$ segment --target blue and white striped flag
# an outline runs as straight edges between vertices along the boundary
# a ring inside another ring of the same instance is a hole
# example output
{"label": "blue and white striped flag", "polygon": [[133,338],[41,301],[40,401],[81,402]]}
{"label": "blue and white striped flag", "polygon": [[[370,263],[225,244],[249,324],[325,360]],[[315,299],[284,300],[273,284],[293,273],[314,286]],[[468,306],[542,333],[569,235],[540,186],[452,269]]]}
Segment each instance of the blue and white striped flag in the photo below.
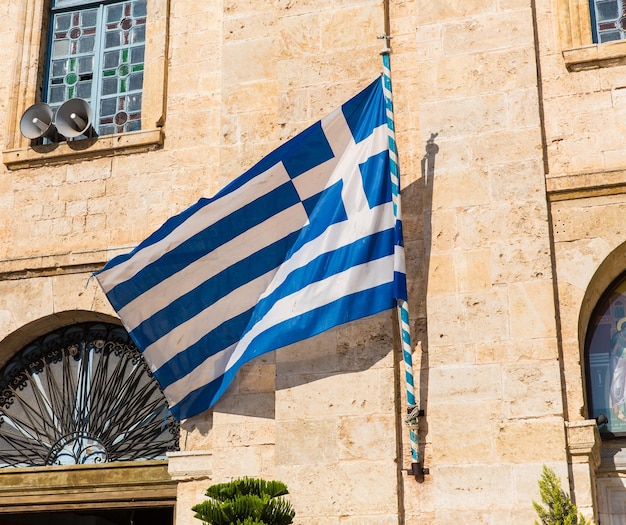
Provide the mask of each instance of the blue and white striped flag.
{"label": "blue and white striped flag", "polygon": [[407,299],[401,224],[393,212],[387,125],[382,84],[380,79],[338,109],[277,149],[210,199],[203,199],[166,223],[130,253],[114,258],[95,276],[162,387],[175,417],[182,420],[210,408],[227,388],[240,366],[258,356],[313,336],[338,325],[392,308],[398,298]]}

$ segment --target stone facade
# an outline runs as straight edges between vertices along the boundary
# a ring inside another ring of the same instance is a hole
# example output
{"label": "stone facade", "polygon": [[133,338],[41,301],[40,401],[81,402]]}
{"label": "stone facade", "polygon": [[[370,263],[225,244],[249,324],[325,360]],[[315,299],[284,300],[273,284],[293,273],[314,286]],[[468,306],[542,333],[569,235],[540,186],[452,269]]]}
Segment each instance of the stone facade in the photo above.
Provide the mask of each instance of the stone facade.
{"label": "stone facade", "polygon": [[[189,508],[202,499],[207,485],[245,475],[279,479],[288,484],[299,524],[380,525],[394,523],[529,523],[536,517],[531,502],[539,499],[537,483],[544,464],[555,470],[585,516],[611,524],[625,499],[626,464],[612,469],[601,466],[599,433],[588,411],[585,384],[584,342],[593,309],[609,284],[625,270],[626,130],[620,119],[626,112],[626,42],[591,45],[588,7],[573,0],[488,0],[454,1],[390,0],[391,55],[414,356],[419,404],[426,414],[419,418],[420,455],[428,472],[421,483],[407,472],[411,467],[401,355],[393,313],[362,319],[247,364],[215,409],[181,423],[180,450],[168,458],[169,477],[176,483],[176,525],[198,524]],[[31,340],[59,326],[92,319],[114,320],[115,314],[90,275],[113,256],[129,250],[171,216],[223,186],[277,146],[348,99],[380,74],[384,9],[380,0],[236,1],[213,2],[150,0],[143,127],[139,133],[101,138],[80,149],[63,144],[51,151],[34,151],[17,130],[22,112],[38,98],[47,1],[17,0],[0,5],[3,25],[0,31],[0,141],[4,146],[0,177],[0,365]]]}

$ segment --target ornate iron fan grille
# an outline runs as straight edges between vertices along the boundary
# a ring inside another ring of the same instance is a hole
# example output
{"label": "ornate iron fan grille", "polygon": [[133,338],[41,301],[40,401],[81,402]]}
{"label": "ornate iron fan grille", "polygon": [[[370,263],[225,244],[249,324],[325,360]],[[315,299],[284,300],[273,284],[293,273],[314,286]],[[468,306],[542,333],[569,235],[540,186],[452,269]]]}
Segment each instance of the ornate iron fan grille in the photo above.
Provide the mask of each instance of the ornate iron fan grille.
{"label": "ornate iron fan grille", "polygon": [[171,416],[163,393],[128,334],[122,327],[103,323],[81,323],[52,332],[28,345],[15,355],[0,373],[0,467],[14,467],[60,465],[155,459],[164,459],[166,452],[178,449],[179,425]]}

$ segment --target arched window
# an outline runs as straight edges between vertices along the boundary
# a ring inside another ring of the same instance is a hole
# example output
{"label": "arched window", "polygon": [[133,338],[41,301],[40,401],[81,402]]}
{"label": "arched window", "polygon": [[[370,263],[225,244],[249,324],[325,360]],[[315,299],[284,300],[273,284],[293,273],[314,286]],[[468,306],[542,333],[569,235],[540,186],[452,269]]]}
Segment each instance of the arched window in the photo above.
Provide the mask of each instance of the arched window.
{"label": "arched window", "polygon": [[130,337],[122,327],[105,323],[80,323],[54,331],[27,345],[8,362],[0,373],[0,467],[14,467],[91,464],[108,462],[165,459],[167,451],[178,450],[179,425],[170,415],[165,397]]}
{"label": "arched window", "polygon": [[[585,347],[587,379],[587,389],[590,417],[598,419],[600,433],[605,437],[626,437],[626,273],[617,278],[603,295],[595,308],[590,320]],[[605,415],[607,421],[603,423]]]}

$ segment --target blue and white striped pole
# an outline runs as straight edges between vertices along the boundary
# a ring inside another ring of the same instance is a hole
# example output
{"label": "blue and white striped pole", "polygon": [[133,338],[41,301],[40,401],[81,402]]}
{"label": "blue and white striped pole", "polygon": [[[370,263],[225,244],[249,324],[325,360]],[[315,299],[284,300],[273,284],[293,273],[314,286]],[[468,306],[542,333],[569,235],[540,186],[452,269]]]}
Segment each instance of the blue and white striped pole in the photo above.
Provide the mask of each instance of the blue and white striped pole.
{"label": "blue and white striped pole", "polygon": [[[419,462],[417,426],[417,410],[414,386],[412,355],[409,320],[408,303],[404,300],[398,300],[398,315],[400,327],[402,350],[404,358],[407,402],[410,414],[407,420],[409,427],[409,433],[412,457],[415,462]],[[383,89],[385,98],[388,129],[388,136],[390,155],[390,166],[394,215],[396,220],[400,220],[400,182],[394,120],[390,65],[390,50],[388,44],[389,35],[384,35],[385,43],[385,48],[381,53],[383,61]]]}

